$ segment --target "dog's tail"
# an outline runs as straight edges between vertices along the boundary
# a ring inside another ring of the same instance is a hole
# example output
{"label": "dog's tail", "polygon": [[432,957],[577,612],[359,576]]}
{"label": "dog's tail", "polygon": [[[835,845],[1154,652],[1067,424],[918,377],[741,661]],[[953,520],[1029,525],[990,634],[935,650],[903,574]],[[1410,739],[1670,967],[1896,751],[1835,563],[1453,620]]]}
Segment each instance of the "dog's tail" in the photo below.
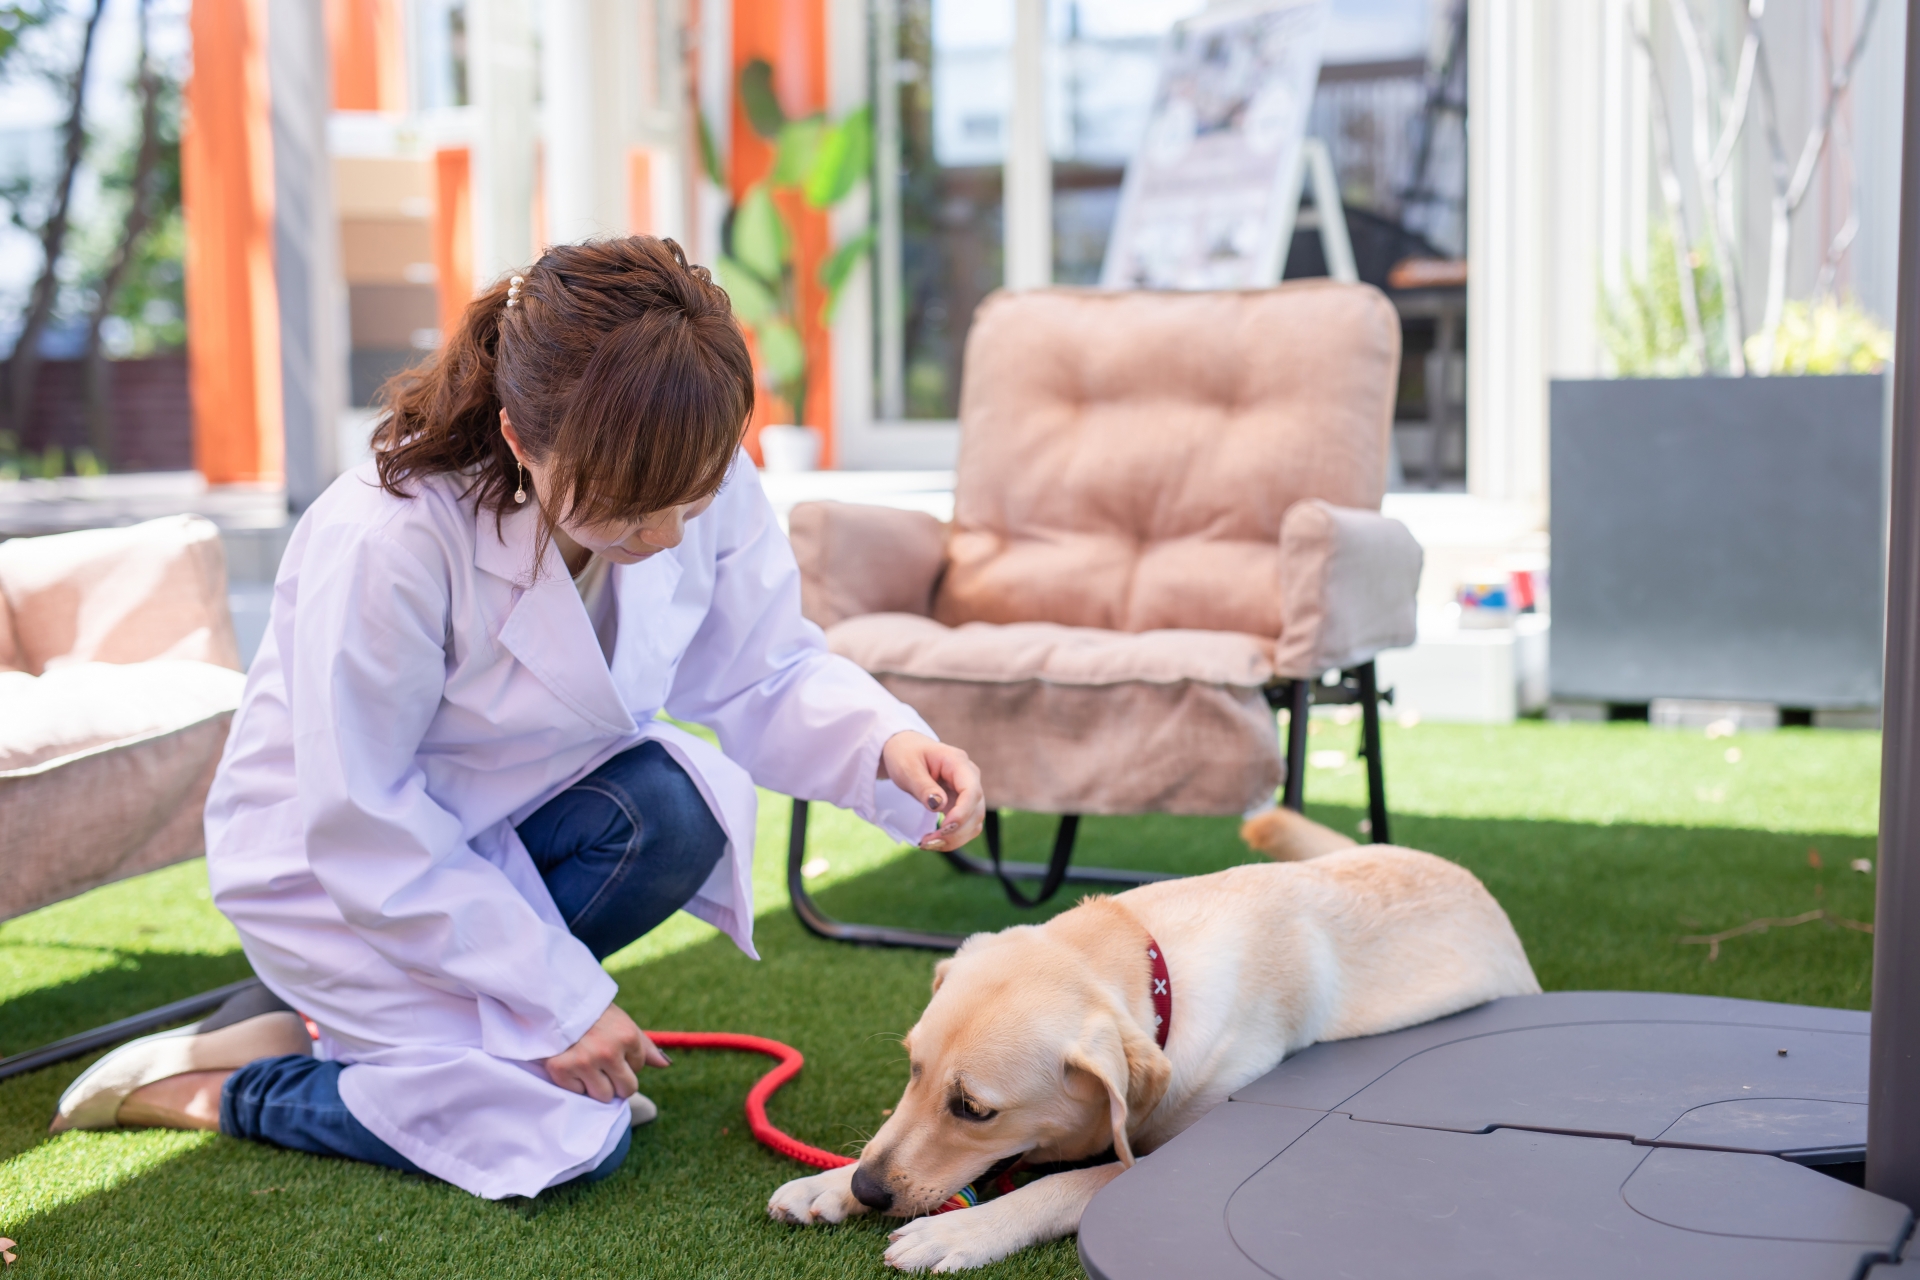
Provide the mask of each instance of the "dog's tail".
{"label": "dog's tail", "polygon": [[1263,812],[1247,820],[1241,828],[1241,837],[1248,846],[1276,861],[1296,861],[1312,859],[1355,846],[1356,842],[1289,809],[1282,807]]}

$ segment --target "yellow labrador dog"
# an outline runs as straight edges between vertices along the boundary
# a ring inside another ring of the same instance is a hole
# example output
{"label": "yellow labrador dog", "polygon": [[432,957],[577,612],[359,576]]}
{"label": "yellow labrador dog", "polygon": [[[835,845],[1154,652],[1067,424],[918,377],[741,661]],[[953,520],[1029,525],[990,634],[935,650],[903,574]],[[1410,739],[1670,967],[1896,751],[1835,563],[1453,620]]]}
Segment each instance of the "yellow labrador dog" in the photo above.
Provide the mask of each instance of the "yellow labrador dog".
{"label": "yellow labrador dog", "polygon": [[[858,1164],[786,1183],[768,1202],[772,1217],[790,1223],[834,1223],[871,1210],[912,1219],[892,1234],[885,1261],[904,1270],[952,1271],[989,1264],[1029,1245],[1073,1233],[1090,1198],[1136,1158],[1162,1144],[1290,1054],[1316,1042],[1388,1032],[1540,987],[1506,914],[1473,874],[1437,856],[1390,846],[1360,846],[1283,810],[1247,839],[1274,857],[1309,858],[1151,884],[1113,897],[1092,898],[1047,923],[974,936],[935,969],[932,1000],[906,1038],[911,1079],[891,1117],[866,1146]],[[1037,1164],[1086,1161],[1111,1149],[1117,1160],[1048,1175],[977,1207],[927,1217],[955,1192],[1018,1156]]]}

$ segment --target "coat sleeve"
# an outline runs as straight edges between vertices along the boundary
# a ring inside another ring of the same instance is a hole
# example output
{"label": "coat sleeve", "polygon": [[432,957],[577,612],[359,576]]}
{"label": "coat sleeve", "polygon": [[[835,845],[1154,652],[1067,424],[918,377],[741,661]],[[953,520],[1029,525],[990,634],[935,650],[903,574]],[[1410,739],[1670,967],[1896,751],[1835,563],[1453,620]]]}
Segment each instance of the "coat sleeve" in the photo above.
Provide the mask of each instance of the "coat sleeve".
{"label": "coat sleeve", "polygon": [[441,702],[447,667],[449,596],[447,557],[365,528],[336,526],[316,531],[301,571],[295,655],[287,673],[297,789],[310,869],[351,928],[381,956],[420,983],[478,1000],[483,1050],[498,1057],[526,1061],[553,1056],[577,1041],[612,1001],[616,986],[582,942],[542,917],[496,865],[474,851],[458,818],[431,797],[417,752]]}
{"label": "coat sleeve", "polygon": [[851,810],[901,840],[915,843],[938,824],[923,805],[876,775],[885,740],[905,729],[935,736],[924,720],[855,664],[828,651],[821,629],[801,615],[798,565],[750,463],[738,460],[709,516],[718,528],[714,589],[710,608],[678,667],[665,704],[670,715],[712,727],[725,754],[745,767],[757,784],[795,798],[826,801]]}

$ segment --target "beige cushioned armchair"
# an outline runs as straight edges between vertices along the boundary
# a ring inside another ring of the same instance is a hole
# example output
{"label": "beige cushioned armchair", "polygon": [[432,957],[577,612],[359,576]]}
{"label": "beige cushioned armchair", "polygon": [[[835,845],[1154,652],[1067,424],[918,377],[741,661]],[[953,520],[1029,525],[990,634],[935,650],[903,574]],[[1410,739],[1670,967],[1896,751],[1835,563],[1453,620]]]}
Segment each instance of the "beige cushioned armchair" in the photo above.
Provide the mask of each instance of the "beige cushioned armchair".
{"label": "beige cushioned armchair", "polygon": [[[800,504],[789,517],[807,615],[826,630],[830,647],[864,667],[978,763],[992,805],[1059,814],[1238,814],[1270,804],[1284,777],[1272,705],[1305,707],[1310,683],[1343,672],[1349,697],[1371,694],[1373,655],[1412,642],[1421,550],[1403,525],[1380,514],[1398,372],[1400,326],[1388,300],[1368,287],[1313,280],[1250,293],[1143,293],[1056,289],[994,295],[977,312],[966,350],[954,519],[950,528],[922,513],[833,503]],[[1299,805],[1305,715],[1295,715],[1288,803]],[[1374,699],[1362,696],[1377,792],[1379,757]]]}
{"label": "beige cushioned armchair", "polygon": [[176,516],[130,526],[0,542],[0,920],[120,878],[198,855],[204,847],[202,810],[244,681],[227,601],[224,558],[216,527],[198,516]]}

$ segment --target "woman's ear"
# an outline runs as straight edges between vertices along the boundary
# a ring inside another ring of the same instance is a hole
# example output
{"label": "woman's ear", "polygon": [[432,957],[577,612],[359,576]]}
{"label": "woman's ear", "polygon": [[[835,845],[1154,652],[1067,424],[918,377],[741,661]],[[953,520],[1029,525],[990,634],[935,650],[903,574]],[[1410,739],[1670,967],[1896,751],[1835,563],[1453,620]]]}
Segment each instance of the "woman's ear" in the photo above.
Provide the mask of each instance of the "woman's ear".
{"label": "woman's ear", "polygon": [[515,430],[511,423],[507,410],[503,406],[499,412],[499,420],[502,434],[516,458],[524,464],[524,456]]}
{"label": "woman's ear", "polygon": [[1064,1062],[1068,1070],[1083,1072],[1098,1081],[1107,1092],[1114,1153],[1125,1167],[1135,1163],[1127,1131],[1131,1115],[1147,1115],[1166,1094],[1172,1067],[1165,1053],[1129,1019],[1105,1011],[1090,1021],[1079,1043],[1068,1049]]}

